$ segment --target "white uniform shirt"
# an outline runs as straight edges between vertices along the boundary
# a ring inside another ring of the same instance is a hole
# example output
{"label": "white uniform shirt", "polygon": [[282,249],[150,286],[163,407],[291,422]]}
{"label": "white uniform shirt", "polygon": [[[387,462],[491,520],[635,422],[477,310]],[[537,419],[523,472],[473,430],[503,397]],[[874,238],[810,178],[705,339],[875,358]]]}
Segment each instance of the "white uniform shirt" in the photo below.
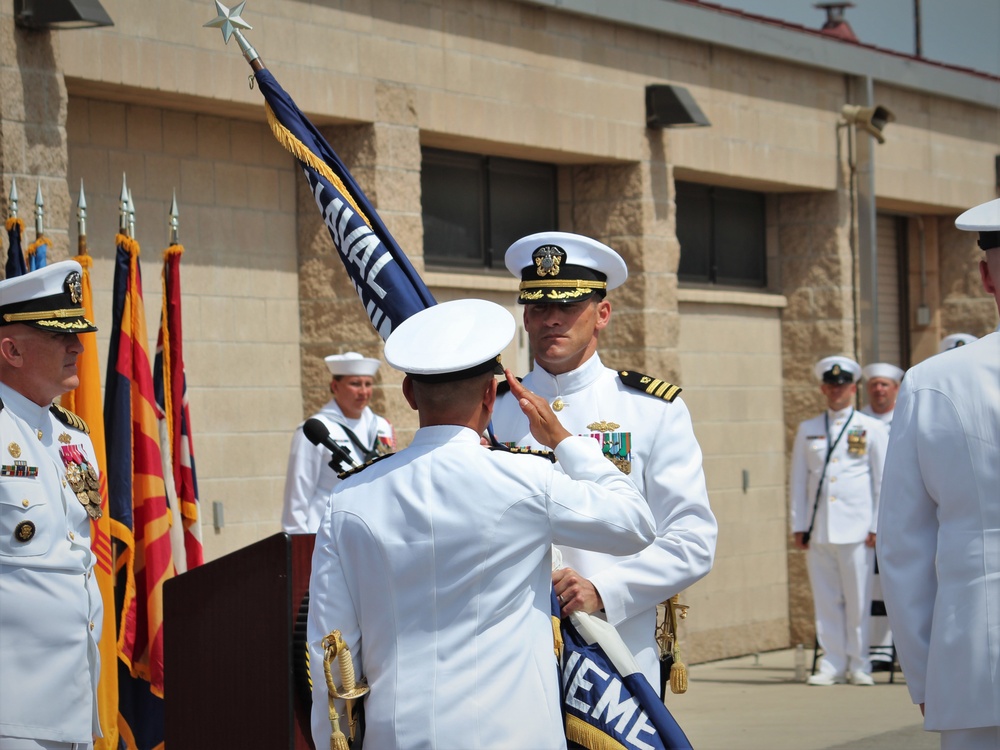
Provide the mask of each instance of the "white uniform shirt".
{"label": "white uniform shirt", "polygon": [[52,741],[90,743],[99,730],[96,694],[99,665],[98,641],[102,628],[103,606],[94,571],[95,557],[90,548],[90,518],[65,479],[66,469],[58,449],[65,444],[79,447],[92,467],[98,468],[89,436],[62,423],[50,412],[0,382],[0,461],[4,470],[0,482],[0,735]]}
{"label": "white uniform shirt", "polygon": [[[692,585],[711,570],[716,546],[717,522],[709,506],[700,450],[686,405],[678,398],[671,403],[623,385],[615,371],[605,367],[596,353],[576,370],[553,377],[539,365],[522,380],[525,386],[551,403],[558,398],[563,402],[557,418],[572,433],[591,437],[602,444],[606,454],[616,454],[620,465],[629,469],[628,477],[644,496],[656,522],[657,539],[640,553],[625,558],[567,547],[562,549],[564,563],[592,582],[602,597],[606,620],[615,626],[654,690],[659,684],[658,648],[655,642],[656,605]],[[515,398],[508,393],[499,400],[492,417],[496,439],[519,446],[537,447]]]}
{"label": "white uniform shirt", "polygon": [[[305,435],[300,424],[293,436],[287,467],[282,518],[282,530],[288,533],[314,533],[318,529],[325,507],[334,488],[339,482],[336,472],[328,466],[332,455],[326,447],[314,445]],[[395,435],[391,424],[366,406],[359,419],[349,419],[342,412],[335,400],[331,400],[314,416],[326,425],[334,442],[349,452],[355,463],[361,464],[368,460],[344,431],[345,425],[367,449],[377,449],[381,452],[391,452],[395,447]]]}
{"label": "white uniform shirt", "polygon": [[[311,664],[323,665],[320,638],[338,628],[372,690],[365,700],[366,748],[565,748],[551,615],[551,549],[554,542],[624,554],[634,553],[653,539],[652,517],[635,488],[607,461],[593,441],[567,437],[555,451],[566,477],[546,459],[483,448],[476,432],[456,425],[419,428],[410,447],[342,481],[326,511],[313,552],[308,633]],[[317,747],[326,747],[330,736],[325,679],[314,665],[312,731]]]}
{"label": "white uniform shirt", "polygon": [[860,409],[862,413],[882,422],[887,434],[891,433],[891,427],[894,410],[892,409],[881,414],[874,412],[870,404],[869,404]]}
{"label": "white uniform shirt", "polygon": [[[813,508],[817,508],[810,542],[824,544],[852,544],[864,542],[868,533],[876,533],[879,495],[888,436],[880,421],[850,408],[838,411],[829,411],[800,423],[793,447],[789,485],[792,533],[808,531],[813,518]],[[824,476],[823,469],[830,443],[837,441]],[[816,504],[817,487],[822,475],[824,480],[818,504]]]}
{"label": "white uniform shirt", "polygon": [[883,592],[899,658],[913,702],[925,704],[925,729],[942,730],[1000,726],[1000,683],[995,676],[1000,657],[1000,459],[1000,334],[995,332],[965,346],[934,356],[909,370],[901,385],[885,469],[877,546]]}

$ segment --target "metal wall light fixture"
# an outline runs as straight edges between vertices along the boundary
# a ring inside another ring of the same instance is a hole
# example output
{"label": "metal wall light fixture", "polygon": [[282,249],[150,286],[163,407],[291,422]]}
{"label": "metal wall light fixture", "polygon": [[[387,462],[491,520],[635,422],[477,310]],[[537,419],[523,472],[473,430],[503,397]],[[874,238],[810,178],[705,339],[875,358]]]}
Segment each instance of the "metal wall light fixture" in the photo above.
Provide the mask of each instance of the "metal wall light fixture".
{"label": "metal wall light fixture", "polygon": [[864,107],[857,105],[845,104],[840,111],[847,124],[855,125],[875,137],[880,144],[885,144],[885,139],[882,132],[886,125],[896,119],[893,113],[885,107],[878,105],[871,107]]}
{"label": "metal wall light fixture", "polygon": [[665,84],[651,84],[646,87],[646,121],[647,127],[655,129],[678,127],[707,126],[712,125],[685,87]]}
{"label": "metal wall light fixture", "polygon": [[33,30],[65,30],[106,26],[114,26],[113,21],[98,0],[14,0],[15,23],[20,27]]}

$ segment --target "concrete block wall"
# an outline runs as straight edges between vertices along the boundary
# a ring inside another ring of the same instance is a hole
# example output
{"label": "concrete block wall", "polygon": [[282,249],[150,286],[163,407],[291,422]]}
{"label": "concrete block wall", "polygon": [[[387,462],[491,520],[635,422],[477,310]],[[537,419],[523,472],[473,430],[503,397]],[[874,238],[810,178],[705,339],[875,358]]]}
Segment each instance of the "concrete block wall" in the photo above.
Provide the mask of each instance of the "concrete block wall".
{"label": "concrete block wall", "polygon": [[[68,183],[74,187],[74,211],[82,178],[88,204],[87,241],[94,263],[92,271],[99,350],[103,360],[107,357],[119,198],[124,171],[136,206],[136,239],[140,245],[148,347],[154,352],[160,317],[162,254],[169,240],[168,215],[175,188],[180,216],[185,361],[198,477],[206,558],[213,559],[278,531],[285,466],[292,428],[302,419],[299,337],[298,269],[296,258],[295,184],[301,179],[288,154],[274,141],[266,125],[166,109],[72,97],[67,120]],[[212,525],[212,502],[223,502],[225,526],[217,532]],[[75,219],[68,231],[74,248],[78,245]]]}

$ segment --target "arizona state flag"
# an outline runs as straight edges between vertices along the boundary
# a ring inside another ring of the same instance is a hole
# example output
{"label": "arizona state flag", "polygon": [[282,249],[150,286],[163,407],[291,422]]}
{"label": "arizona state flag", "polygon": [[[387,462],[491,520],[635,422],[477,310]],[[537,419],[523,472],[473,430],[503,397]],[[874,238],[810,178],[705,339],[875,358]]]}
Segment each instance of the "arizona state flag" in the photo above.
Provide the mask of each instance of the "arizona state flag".
{"label": "arizona state flag", "polygon": [[183,354],[181,300],[180,261],[185,248],[179,244],[173,244],[164,251],[162,310],[153,373],[154,389],[158,410],[163,468],[173,520],[171,531],[174,564],[177,572],[181,573],[201,565],[204,561],[193,445]]}
{"label": "arizona state flag", "polygon": [[109,501],[112,518],[123,525],[124,549],[119,553],[116,565],[119,573],[118,618],[120,732],[125,748],[144,750],[163,746],[163,583],[174,575],[170,536],[171,517],[165,493],[150,361],[148,353],[138,243],[120,233],[116,238],[117,247],[113,291],[112,329],[110,341],[104,410],[107,448]]}
{"label": "arizona state flag", "polygon": [[19,218],[11,216],[5,222],[9,242],[7,259],[5,265],[5,278],[12,278],[26,273],[27,269],[22,248],[22,237],[24,229],[24,222]]}
{"label": "arizona state flag", "polygon": [[[104,423],[101,399],[100,371],[96,332],[78,334],[84,349],[77,362],[80,385],[62,396],[61,404],[81,417],[87,423],[100,473],[101,518],[91,520],[91,548],[96,558],[95,573],[104,605],[105,616],[99,644],[101,661],[97,696],[99,715],[103,736],[95,741],[95,750],[115,750],[119,747],[118,716],[118,669],[117,642],[114,613],[115,609],[112,535],[121,538],[127,529],[111,519],[108,503],[107,468]],[[93,320],[93,297],[90,278],[92,258],[87,252],[85,237],[80,236],[79,253],[74,259],[82,266],[82,303],[87,319]]]}
{"label": "arizona state flag", "polygon": [[298,159],[337,250],[372,324],[383,340],[407,317],[436,303],[431,293],[417,273],[339,157],[276,81],[270,71],[263,69],[254,74],[265,100],[269,124],[277,140]]}

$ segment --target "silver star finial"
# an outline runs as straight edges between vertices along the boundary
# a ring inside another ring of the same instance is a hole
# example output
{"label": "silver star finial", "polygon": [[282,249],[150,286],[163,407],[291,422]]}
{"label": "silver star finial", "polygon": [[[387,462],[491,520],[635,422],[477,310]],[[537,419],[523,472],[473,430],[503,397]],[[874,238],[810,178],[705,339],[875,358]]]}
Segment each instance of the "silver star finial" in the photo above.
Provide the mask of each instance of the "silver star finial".
{"label": "silver star finial", "polygon": [[215,5],[217,10],[218,16],[214,19],[204,24],[204,27],[221,28],[226,45],[235,31],[241,29],[252,30],[252,26],[244,21],[241,16],[246,0],[242,1],[231,10],[226,6],[222,4],[219,0],[215,0]]}

